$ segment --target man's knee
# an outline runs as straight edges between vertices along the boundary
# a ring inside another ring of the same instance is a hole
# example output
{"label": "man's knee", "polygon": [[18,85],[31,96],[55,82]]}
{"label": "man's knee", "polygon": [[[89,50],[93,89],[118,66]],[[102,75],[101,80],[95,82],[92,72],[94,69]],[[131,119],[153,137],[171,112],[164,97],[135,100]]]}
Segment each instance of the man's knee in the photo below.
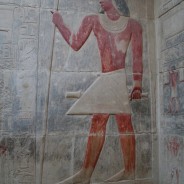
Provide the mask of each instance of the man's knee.
{"label": "man's knee", "polygon": [[92,129],[97,131],[98,130],[104,129],[106,126],[109,116],[109,114],[97,114],[93,115],[92,119],[92,123],[91,127]]}
{"label": "man's knee", "polygon": [[122,123],[120,122],[127,123],[131,123],[131,114],[118,114],[115,116],[118,123],[119,122]]}
{"label": "man's knee", "polygon": [[132,133],[134,132],[131,118],[131,114],[118,114],[117,116],[116,114],[116,119],[119,131],[122,133]]}

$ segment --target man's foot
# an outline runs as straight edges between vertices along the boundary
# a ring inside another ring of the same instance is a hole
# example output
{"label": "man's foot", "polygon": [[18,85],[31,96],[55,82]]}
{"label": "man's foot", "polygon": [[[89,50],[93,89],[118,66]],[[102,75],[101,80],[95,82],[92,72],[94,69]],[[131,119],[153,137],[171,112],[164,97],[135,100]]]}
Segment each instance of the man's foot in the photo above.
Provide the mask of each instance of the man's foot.
{"label": "man's foot", "polygon": [[72,176],[68,178],[63,181],[56,183],[57,184],[90,184],[90,177],[88,173],[87,175],[87,171],[82,169],[82,170],[79,171],[79,172]]}
{"label": "man's foot", "polygon": [[130,172],[126,172],[125,170],[122,170],[116,174],[108,179],[108,180],[105,181],[108,182],[116,182],[124,180],[133,180],[135,177],[135,172],[134,171]]}

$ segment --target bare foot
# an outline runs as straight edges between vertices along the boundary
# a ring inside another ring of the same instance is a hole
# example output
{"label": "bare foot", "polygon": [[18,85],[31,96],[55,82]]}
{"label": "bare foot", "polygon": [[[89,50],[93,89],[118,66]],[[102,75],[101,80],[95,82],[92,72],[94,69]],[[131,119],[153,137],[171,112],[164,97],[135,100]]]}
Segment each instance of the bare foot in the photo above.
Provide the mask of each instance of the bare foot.
{"label": "bare foot", "polygon": [[135,172],[134,171],[130,172],[126,172],[125,170],[121,170],[121,171],[111,177],[107,180],[105,181],[108,182],[116,182],[124,180],[133,180],[135,177]]}
{"label": "bare foot", "polygon": [[79,172],[72,176],[68,178],[63,181],[56,183],[57,184],[90,184],[91,173],[90,175],[89,172],[89,171],[85,169],[81,169]]}

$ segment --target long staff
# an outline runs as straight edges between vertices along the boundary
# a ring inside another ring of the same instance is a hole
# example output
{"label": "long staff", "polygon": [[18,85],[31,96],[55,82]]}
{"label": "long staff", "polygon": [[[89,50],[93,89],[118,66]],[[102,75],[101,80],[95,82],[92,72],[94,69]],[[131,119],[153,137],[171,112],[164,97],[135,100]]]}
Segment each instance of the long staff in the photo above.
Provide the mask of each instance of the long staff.
{"label": "long staff", "polygon": [[[51,61],[49,69],[49,76],[48,87],[46,101],[46,108],[45,115],[46,119],[44,123],[43,124],[43,128],[42,126],[43,130],[42,128],[43,133],[41,141],[40,160],[40,182],[38,183],[42,184],[43,182],[43,174],[44,164],[45,154],[45,150],[46,140],[48,132],[48,112],[50,97],[50,92],[52,73],[53,61],[54,49],[55,39],[56,29],[56,25],[54,28],[53,39],[52,46]],[[56,11],[58,11],[59,7],[59,0],[57,0],[57,6]],[[51,11],[52,14],[55,12]]]}

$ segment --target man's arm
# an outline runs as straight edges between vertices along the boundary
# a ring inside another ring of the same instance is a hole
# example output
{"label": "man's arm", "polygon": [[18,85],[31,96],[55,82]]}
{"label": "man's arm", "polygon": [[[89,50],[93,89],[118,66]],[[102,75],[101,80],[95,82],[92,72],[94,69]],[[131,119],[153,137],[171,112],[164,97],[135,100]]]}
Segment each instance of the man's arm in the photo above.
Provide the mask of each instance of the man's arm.
{"label": "man's arm", "polygon": [[131,95],[131,99],[139,99],[141,98],[142,88],[142,75],[143,71],[142,54],[143,50],[142,41],[142,30],[141,26],[138,22],[134,21],[132,21],[132,25],[131,30],[132,28],[131,43],[132,47],[133,65],[133,72],[134,86]]}
{"label": "man's arm", "polygon": [[85,42],[89,36],[92,30],[93,26],[93,17],[91,16],[86,16],[83,20],[81,25],[77,34],[72,34],[69,28],[65,25],[63,20],[61,16],[58,12],[54,12],[53,15],[53,22],[56,26],[67,43],[76,51],[78,51],[82,46]]}

